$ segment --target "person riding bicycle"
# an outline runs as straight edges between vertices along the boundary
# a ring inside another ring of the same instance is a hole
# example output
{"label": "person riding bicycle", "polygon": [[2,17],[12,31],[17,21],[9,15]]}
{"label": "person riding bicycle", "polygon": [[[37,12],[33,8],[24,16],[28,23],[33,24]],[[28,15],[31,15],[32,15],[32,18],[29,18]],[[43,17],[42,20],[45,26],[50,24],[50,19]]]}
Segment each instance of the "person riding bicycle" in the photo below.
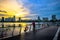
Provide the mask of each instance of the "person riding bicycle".
{"label": "person riding bicycle", "polygon": [[25,32],[27,32],[28,28],[27,24],[24,31]]}

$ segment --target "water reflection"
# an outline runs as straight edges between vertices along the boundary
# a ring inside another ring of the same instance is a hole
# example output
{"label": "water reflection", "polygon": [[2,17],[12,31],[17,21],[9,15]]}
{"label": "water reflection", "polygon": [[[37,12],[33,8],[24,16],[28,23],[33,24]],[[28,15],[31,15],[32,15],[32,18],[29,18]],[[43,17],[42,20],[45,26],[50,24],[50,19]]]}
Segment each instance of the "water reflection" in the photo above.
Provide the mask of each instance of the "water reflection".
{"label": "water reflection", "polygon": [[[0,23],[0,35],[1,37],[6,36],[14,36],[19,34],[24,33],[24,30],[26,26],[27,24],[29,29],[26,31],[29,31],[27,32],[32,31],[33,27],[32,23]],[[60,24],[60,22],[54,22],[56,23],[48,22],[39,22],[41,23],[36,22],[36,26],[35,24],[36,28],[35,27],[36,31],[38,29],[44,28],[50,26],[57,26],[57,24]]]}
{"label": "water reflection", "polygon": [[0,23],[0,38],[3,37],[1,38],[8,37],[9,37],[21,34],[22,33],[23,33],[24,28],[26,24],[27,23]]}

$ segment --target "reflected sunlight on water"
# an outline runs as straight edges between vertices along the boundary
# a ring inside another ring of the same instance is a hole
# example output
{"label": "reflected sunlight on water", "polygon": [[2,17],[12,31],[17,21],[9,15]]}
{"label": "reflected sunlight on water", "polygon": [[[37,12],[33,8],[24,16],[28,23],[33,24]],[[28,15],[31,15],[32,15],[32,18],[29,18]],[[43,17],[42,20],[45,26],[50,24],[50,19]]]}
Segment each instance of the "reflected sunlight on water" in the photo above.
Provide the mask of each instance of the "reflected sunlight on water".
{"label": "reflected sunlight on water", "polygon": [[[0,23],[0,33],[1,33],[2,29],[1,29],[2,25],[4,25],[4,27],[6,27],[6,29],[4,28],[4,32],[5,32],[5,30],[7,31],[7,35],[11,35],[13,31],[13,35],[18,35],[19,34],[19,32],[24,33],[25,27],[26,27],[26,24],[28,26],[28,29],[27,32],[29,32],[33,30],[33,25],[31,25],[32,24],[32,22],[31,23],[21,23],[20,21],[19,23],[10,23],[9,21],[8,23]],[[47,24],[49,24],[49,26],[56,26],[56,24],[59,24],[59,23],[55,23],[55,24],[54,23],[52,23],[51,22],[49,23],[49,22],[45,22],[45,23],[44,22],[40,22],[39,24],[36,21],[35,26],[36,26],[36,31],[37,29],[42,29],[42,28],[48,27],[48,25]],[[44,25],[42,25],[43,23]],[[8,30],[6,30],[7,28]],[[20,31],[20,29],[22,30]],[[52,24],[53,24],[53,25]],[[20,26],[19,26],[20,25]],[[15,26],[15,27],[14,27]]]}
{"label": "reflected sunlight on water", "polygon": [[[27,24],[25,23],[4,23],[0,23],[0,27],[2,27],[3,24],[5,28],[6,27],[9,27],[7,26],[14,27],[13,24],[15,24],[15,31],[17,31],[21,28],[21,33],[23,33],[25,28]],[[19,24],[22,26],[20,27],[19,28]],[[11,29],[12,29],[12,28],[11,27]]]}
{"label": "reflected sunlight on water", "polygon": [[21,23],[22,29],[21,33],[22,32],[23,33],[25,28],[27,24],[25,23]]}

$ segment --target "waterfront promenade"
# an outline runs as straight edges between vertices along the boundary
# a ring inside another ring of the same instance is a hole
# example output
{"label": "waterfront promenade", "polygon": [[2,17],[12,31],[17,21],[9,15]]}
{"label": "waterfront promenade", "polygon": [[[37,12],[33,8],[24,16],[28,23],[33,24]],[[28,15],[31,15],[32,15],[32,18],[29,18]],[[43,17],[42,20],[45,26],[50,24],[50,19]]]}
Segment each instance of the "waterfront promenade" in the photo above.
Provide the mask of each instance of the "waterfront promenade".
{"label": "waterfront promenade", "polygon": [[52,26],[50,27],[49,27],[42,29],[39,30],[34,33],[32,31],[21,35],[22,36],[20,36],[11,37],[3,40],[53,40],[54,37],[58,29],[58,27],[56,26]]}
{"label": "waterfront promenade", "polygon": [[36,31],[36,33],[32,33],[32,32],[25,34],[26,35],[22,38],[25,40],[53,40],[54,37],[57,31],[58,27],[50,27]]}

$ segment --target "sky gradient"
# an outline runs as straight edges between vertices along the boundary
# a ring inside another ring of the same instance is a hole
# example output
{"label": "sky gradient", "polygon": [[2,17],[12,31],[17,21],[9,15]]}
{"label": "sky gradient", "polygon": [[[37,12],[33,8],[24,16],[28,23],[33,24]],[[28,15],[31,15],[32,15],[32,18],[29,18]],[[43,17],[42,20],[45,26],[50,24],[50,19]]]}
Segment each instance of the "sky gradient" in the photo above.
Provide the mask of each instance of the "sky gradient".
{"label": "sky gradient", "polygon": [[[48,17],[49,19],[51,19],[51,15],[55,14],[57,16],[57,19],[60,19],[60,0],[14,0],[12,1],[12,0],[5,0],[5,1],[4,0],[0,0],[0,10],[8,11],[8,13],[6,14],[5,13],[2,14],[0,11],[0,17],[2,15],[2,16],[8,16],[8,15],[12,15],[13,12],[13,15],[19,16],[18,15],[21,16],[22,15],[22,17],[36,18],[37,16],[40,16],[42,19],[43,17]],[[9,14],[7,15],[7,14]]]}

